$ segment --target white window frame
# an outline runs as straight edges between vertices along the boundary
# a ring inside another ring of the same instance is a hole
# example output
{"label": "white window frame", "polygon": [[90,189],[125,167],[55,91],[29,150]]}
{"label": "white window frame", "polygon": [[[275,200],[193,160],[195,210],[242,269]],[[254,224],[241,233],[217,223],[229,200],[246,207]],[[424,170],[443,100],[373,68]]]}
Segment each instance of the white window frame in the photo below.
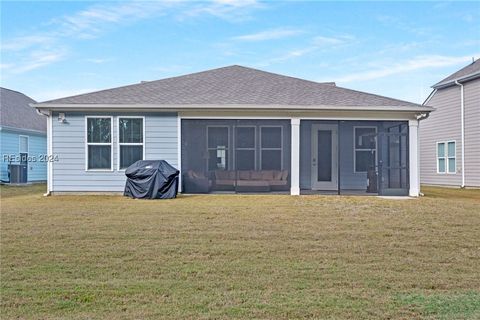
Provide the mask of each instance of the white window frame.
{"label": "white window frame", "polygon": [[228,144],[225,149],[227,160],[227,165],[225,169],[226,171],[230,169],[232,165],[232,159],[228,160],[230,157],[229,153],[231,141],[230,138],[230,126],[226,125],[207,125],[206,128],[206,133],[207,131],[206,138],[207,159],[206,166],[206,171],[207,173],[210,169],[209,170],[210,152],[212,150],[218,150],[218,148],[210,148],[208,143],[209,141],[209,128],[227,128],[227,140]]}
{"label": "white window frame", "polygon": [[[436,153],[435,153],[437,169],[437,174],[448,174],[453,175],[451,174],[456,174],[457,167],[456,156],[456,140],[450,140],[446,141],[440,141],[436,142]],[[448,153],[448,144],[453,142],[455,146],[454,151],[454,156],[449,158]],[[444,156],[439,158],[438,153],[438,148],[439,144],[444,144]],[[442,159],[445,161],[445,171],[443,172],[439,171],[439,160]],[[449,168],[449,163],[452,158],[455,162],[455,171],[450,173]]]}
{"label": "white window frame", "polygon": [[[375,164],[377,167],[378,161],[378,145],[377,132],[378,128],[375,126],[354,126],[353,129],[353,172],[356,173],[367,173],[367,171],[357,171],[356,168],[356,151],[370,151],[375,150]],[[357,128],[362,129],[374,129],[375,131],[375,149],[367,148],[356,148],[356,130]]]}
{"label": "white window frame", "polygon": [[[259,165],[260,170],[263,170],[262,161],[262,154],[264,150],[268,151],[269,150],[277,151],[280,150],[281,154],[281,169],[279,170],[283,170],[284,166],[284,139],[283,126],[277,125],[261,125],[259,128],[259,134],[260,142],[259,140],[260,148],[260,157],[259,161],[260,163],[260,167]],[[265,149],[262,145],[262,128],[280,128],[281,134],[281,144],[280,148],[271,148],[265,147]]]}
{"label": "white window frame", "polygon": [[[235,160],[234,168],[237,168],[236,164],[237,156],[237,151],[253,151],[254,153],[254,169],[252,170],[257,170],[257,126],[253,125],[236,125],[233,127],[234,141],[234,162]],[[252,147],[247,148],[243,147],[238,147],[237,149],[236,142],[236,136],[237,134],[236,129],[239,128],[253,128],[254,130],[254,146]]]}
{"label": "white window frame", "polygon": [[[25,135],[19,135],[18,146],[18,151],[20,162],[21,164],[22,160],[21,157],[21,153],[27,153],[27,161],[26,161],[28,164],[29,152],[29,136]],[[22,152],[21,149],[21,138],[26,138],[27,140],[27,150],[26,152]]]}
{"label": "white window frame", "polygon": [[[113,131],[114,123],[114,117],[112,116],[85,116],[85,132],[84,130],[85,138],[85,171],[94,172],[112,172],[113,170],[114,155],[113,150],[113,144],[114,138],[113,134],[114,130]],[[89,118],[99,119],[97,118],[106,119],[110,119],[111,123],[111,139],[110,143],[89,143],[88,140],[88,119],[91,119]],[[89,169],[88,166],[88,146],[90,146],[91,145],[107,146],[110,145],[111,147],[111,164],[110,169]]]}
{"label": "white window frame", "polygon": [[[121,167],[120,169],[121,159],[120,146],[142,146],[142,160],[145,160],[146,149],[145,144],[146,137],[145,134],[145,116],[117,116],[117,139],[118,137],[117,146],[117,153],[118,157],[117,162],[117,171],[125,171],[126,169],[127,168],[122,169]],[[121,143],[120,140],[120,119],[126,119],[124,118],[133,119],[142,119],[142,143]]]}

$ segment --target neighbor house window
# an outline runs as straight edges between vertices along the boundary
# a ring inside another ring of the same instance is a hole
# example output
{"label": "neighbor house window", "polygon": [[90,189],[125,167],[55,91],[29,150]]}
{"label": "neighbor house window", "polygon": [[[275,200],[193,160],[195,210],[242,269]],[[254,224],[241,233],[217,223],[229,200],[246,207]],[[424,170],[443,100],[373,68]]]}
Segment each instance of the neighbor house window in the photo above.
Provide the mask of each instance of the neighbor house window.
{"label": "neighbor house window", "polygon": [[377,151],[376,134],[377,130],[376,127],[354,127],[354,171],[358,173],[361,172],[366,172],[370,169],[375,169],[376,165]]}
{"label": "neighbor house window", "polygon": [[144,117],[118,117],[118,130],[119,170],[125,169],[137,161],[144,159]]}
{"label": "neighbor house window", "polygon": [[256,126],[236,126],[235,129],[235,166],[237,170],[256,170]]}
{"label": "neighbor house window", "polygon": [[86,117],[86,145],[87,143],[86,152],[86,156],[87,162],[86,166],[87,170],[113,170],[112,163],[112,117]]}
{"label": "neighbor house window", "polygon": [[28,160],[29,139],[29,138],[30,137],[21,135],[19,137],[19,148],[20,164],[27,164]]}
{"label": "neighbor house window", "polygon": [[228,153],[229,149],[229,126],[207,126],[207,141],[208,163],[208,170],[224,170],[228,169],[229,161]]}
{"label": "neighbor house window", "polygon": [[456,173],[456,141],[449,141],[447,142],[437,142],[437,173]]}
{"label": "neighbor house window", "polygon": [[261,170],[282,170],[283,139],[282,130],[282,126],[263,126],[259,129],[261,130],[260,148]]}

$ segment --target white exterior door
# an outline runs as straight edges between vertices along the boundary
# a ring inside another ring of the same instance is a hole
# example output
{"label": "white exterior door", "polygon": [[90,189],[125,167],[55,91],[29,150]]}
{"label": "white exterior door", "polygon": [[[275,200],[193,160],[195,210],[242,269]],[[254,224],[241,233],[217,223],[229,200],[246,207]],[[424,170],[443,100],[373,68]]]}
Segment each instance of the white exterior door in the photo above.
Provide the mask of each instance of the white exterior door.
{"label": "white exterior door", "polygon": [[312,127],[311,178],[312,190],[338,190],[338,126],[334,124],[313,124]]}

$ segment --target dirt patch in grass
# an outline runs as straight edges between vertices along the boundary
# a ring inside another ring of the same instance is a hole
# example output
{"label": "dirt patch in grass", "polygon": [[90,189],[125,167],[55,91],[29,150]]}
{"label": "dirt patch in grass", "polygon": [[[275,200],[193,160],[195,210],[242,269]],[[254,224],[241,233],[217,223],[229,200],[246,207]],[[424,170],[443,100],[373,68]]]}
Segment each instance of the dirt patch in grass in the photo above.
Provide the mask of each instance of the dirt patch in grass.
{"label": "dirt patch in grass", "polygon": [[251,195],[183,196],[175,200],[157,201],[133,200],[118,196],[65,196],[43,197],[44,185],[17,189],[1,186],[1,298],[2,318],[56,319],[113,318],[121,319],[196,318],[267,318],[271,319],[314,318],[331,319],[414,318],[474,319],[480,317],[478,266],[480,262],[480,191],[475,191],[465,198],[463,190],[426,188],[426,197],[408,201],[398,201],[368,197]]}

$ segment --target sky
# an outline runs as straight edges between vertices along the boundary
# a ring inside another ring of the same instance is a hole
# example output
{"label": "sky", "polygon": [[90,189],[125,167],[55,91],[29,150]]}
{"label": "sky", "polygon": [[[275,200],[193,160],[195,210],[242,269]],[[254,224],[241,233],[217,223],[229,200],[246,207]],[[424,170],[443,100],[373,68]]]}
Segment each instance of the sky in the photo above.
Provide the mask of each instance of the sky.
{"label": "sky", "polygon": [[1,57],[0,62],[1,86],[22,92],[39,101],[206,70],[235,64],[320,82],[333,80],[340,86],[418,103],[422,103],[431,91],[431,86],[461,68],[472,62],[472,57],[480,58],[480,1],[470,2],[352,2],[294,1],[218,0],[213,2],[159,1],[84,2],[62,1],[45,2],[1,1]]}

